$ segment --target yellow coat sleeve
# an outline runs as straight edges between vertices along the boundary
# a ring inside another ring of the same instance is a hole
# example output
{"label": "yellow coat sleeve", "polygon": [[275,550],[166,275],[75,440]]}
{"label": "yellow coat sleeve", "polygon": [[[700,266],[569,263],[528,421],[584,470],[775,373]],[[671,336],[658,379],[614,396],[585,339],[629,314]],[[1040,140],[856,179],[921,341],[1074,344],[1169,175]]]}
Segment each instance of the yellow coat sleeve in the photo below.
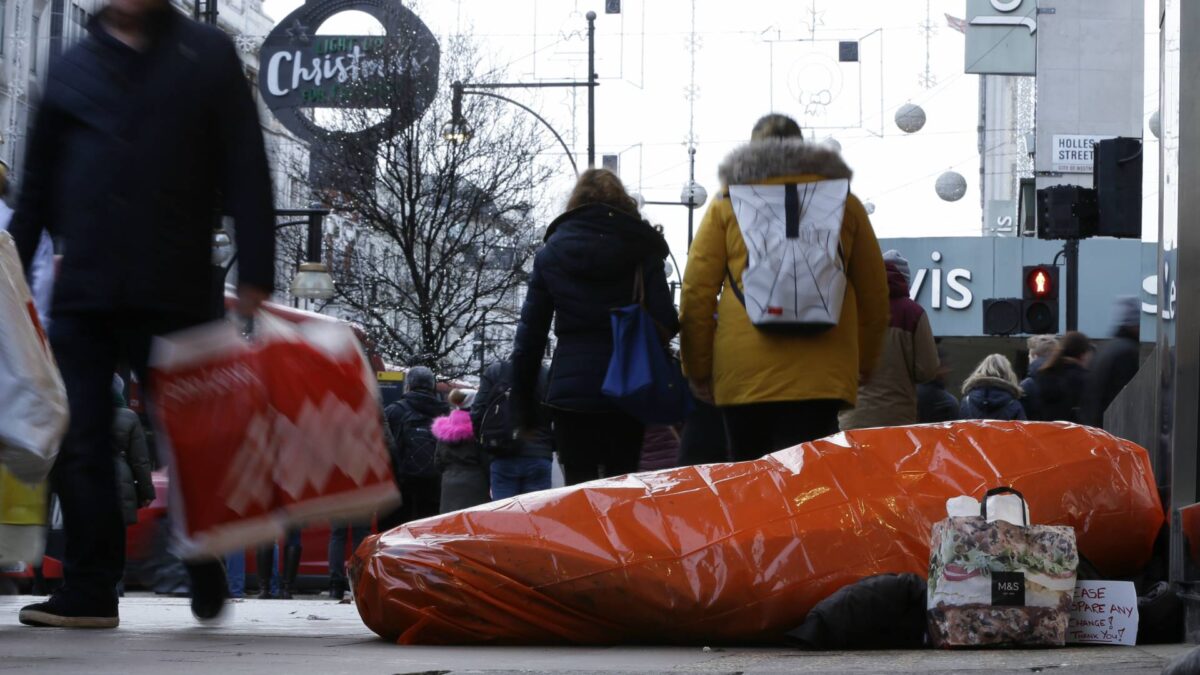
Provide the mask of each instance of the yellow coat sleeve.
{"label": "yellow coat sleeve", "polygon": [[889,292],[885,267],[880,248],[866,211],[856,197],[851,195],[847,203],[848,214],[856,226],[848,267],[848,278],[854,289],[857,302],[859,353],[859,369],[862,374],[868,374],[873,371],[879,359],[890,318]]}
{"label": "yellow coat sleeve", "polygon": [[719,214],[730,209],[728,198],[714,201],[704,216],[690,250],[681,295],[681,354],[684,373],[691,379],[699,381],[711,380],[713,373],[713,358],[718,300],[724,281],[727,262],[726,219]]}

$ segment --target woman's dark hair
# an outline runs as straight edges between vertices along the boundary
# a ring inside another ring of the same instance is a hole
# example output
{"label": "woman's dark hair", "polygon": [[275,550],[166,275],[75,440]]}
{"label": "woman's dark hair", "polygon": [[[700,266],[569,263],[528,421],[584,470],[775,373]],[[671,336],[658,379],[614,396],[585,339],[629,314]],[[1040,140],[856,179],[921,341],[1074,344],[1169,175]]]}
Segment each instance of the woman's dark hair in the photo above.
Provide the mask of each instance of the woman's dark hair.
{"label": "woman's dark hair", "polygon": [[1079,360],[1092,349],[1091,341],[1085,334],[1075,331],[1070,331],[1065,334],[1053,354],[1042,367],[1043,371],[1053,370],[1064,364],[1068,359]]}
{"label": "woman's dark hair", "polygon": [[567,203],[566,210],[570,211],[588,204],[602,204],[634,215],[638,214],[638,204],[628,193],[617,175],[606,169],[589,169],[580,175]]}
{"label": "woman's dark hair", "polygon": [[762,117],[754,125],[751,136],[751,141],[758,141],[772,139],[802,138],[802,130],[796,121],[785,115],[772,113]]}

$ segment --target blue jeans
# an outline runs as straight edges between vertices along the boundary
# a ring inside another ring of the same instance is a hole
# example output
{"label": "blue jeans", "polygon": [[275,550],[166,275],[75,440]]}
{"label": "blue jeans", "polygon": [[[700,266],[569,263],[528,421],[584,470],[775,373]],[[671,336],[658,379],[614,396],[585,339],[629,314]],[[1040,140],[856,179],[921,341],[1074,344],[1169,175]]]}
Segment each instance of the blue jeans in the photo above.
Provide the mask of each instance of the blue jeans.
{"label": "blue jeans", "polygon": [[245,554],[243,550],[226,555],[225,560],[230,596],[234,598],[243,598],[245,595]]}
{"label": "blue jeans", "polygon": [[503,499],[530,492],[549,489],[551,485],[551,459],[538,457],[508,457],[494,459],[491,463],[491,495],[493,500]]}
{"label": "blue jeans", "polygon": [[334,522],[331,526],[329,541],[328,560],[331,585],[345,582],[345,572],[347,531],[350,530],[352,545],[352,552],[358,548],[369,533],[369,523],[356,523]]}

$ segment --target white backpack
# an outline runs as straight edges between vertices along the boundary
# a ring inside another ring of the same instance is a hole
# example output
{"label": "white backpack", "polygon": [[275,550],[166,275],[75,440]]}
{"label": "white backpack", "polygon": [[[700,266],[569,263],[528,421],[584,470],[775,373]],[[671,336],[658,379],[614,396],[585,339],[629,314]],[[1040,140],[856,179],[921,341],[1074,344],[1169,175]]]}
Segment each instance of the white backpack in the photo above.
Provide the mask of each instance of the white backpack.
{"label": "white backpack", "polygon": [[727,267],[730,287],[746,309],[752,324],[759,329],[806,333],[828,330],[838,324],[847,284],[844,256],[840,246],[841,229],[849,188],[847,178],[808,183],[769,185],[736,185],[728,187],[733,210],[748,251],[747,265],[743,273],[741,290]]}

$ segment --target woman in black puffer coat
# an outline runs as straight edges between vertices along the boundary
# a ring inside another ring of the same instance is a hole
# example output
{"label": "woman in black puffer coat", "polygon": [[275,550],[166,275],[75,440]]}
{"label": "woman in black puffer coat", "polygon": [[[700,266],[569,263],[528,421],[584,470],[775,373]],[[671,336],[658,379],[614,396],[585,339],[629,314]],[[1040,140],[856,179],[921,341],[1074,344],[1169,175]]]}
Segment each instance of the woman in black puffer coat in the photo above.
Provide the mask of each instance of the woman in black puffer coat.
{"label": "woman in black puffer coat", "polygon": [[[646,308],[668,338],[678,333],[678,318],[666,280],[664,262],[670,252],[663,236],[637,214],[637,206],[613,172],[592,168],[580,177],[564,212],[547,228],[546,243],[535,258],[515,342],[513,382],[514,412],[519,427],[537,418],[534,406],[543,403],[551,408],[557,448],[567,484],[571,485],[605,476],[612,476],[637,471],[644,429],[641,423],[616,409],[600,392],[613,349],[611,310],[633,303],[636,270],[643,271]],[[552,323],[557,341],[545,401],[536,401],[534,394]]]}

